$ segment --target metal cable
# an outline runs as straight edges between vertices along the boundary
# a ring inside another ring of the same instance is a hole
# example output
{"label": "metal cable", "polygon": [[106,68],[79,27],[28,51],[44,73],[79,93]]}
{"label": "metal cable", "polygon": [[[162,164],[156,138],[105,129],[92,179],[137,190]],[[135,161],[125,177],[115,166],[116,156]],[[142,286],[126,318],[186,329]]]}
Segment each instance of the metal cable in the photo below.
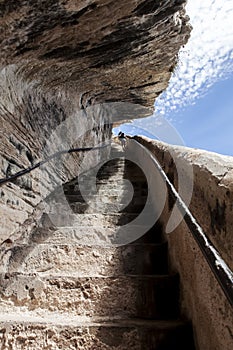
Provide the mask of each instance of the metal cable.
{"label": "metal cable", "polygon": [[0,179],[0,186],[9,182],[11,182],[20,177],[24,175],[29,173],[35,169],[41,166],[54,159],[59,157],[64,154],[69,154],[79,152],[88,152],[94,150],[98,150],[104,148],[105,148],[111,144],[109,143],[108,143],[101,146],[92,147],[82,148],[73,148],[56,152],[50,156],[46,159],[37,163],[34,165],[26,169],[24,169],[9,177]]}

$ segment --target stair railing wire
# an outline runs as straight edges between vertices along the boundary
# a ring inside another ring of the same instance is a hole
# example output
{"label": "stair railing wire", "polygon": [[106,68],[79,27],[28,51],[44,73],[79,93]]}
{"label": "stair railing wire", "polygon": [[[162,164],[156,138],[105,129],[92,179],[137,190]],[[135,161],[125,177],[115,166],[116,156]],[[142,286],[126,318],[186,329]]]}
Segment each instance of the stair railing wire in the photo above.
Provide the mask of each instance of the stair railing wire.
{"label": "stair railing wire", "polygon": [[130,138],[131,139],[139,144],[149,156],[159,171],[164,180],[171,195],[175,201],[193,237],[197,243],[204,257],[211,269],[215,277],[231,306],[233,309],[233,272],[221,256],[211,241],[204,232],[202,228],[198,223],[187,206],[179,195],[175,188],[168,178],[166,174],[157,160],[153,154],[135,138],[128,136],[127,142],[130,142]]}
{"label": "stair railing wire", "polygon": [[22,170],[6,178],[4,178],[0,179],[0,186],[1,186],[7,183],[12,182],[18,178],[27,174],[39,167],[56,158],[60,157],[65,154],[68,154],[80,152],[87,152],[101,149],[110,146],[110,143],[106,143],[100,146],[83,148],[73,148],[66,150],[58,151],[54,153],[44,160],[40,161],[32,166]]}

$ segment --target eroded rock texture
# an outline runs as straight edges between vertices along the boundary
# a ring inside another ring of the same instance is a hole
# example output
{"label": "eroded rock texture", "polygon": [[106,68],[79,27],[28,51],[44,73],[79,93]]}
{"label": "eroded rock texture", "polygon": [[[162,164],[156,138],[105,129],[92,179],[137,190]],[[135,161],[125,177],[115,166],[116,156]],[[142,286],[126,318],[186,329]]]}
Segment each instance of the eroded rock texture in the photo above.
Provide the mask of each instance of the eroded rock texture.
{"label": "eroded rock texture", "polygon": [[[184,9],[185,1],[117,0],[60,0],[10,1],[0,1],[1,26],[0,37],[0,93],[1,140],[0,149],[0,177],[6,177],[32,164],[57,150],[72,147],[93,146],[110,138],[112,122],[148,115],[156,97],[166,88],[172,71],[176,63],[178,50],[188,39],[190,31]],[[51,189],[51,184],[58,179],[64,182],[77,175],[82,156],[74,155],[65,158],[62,168],[54,164],[41,175],[41,169],[13,184],[2,187],[0,193],[1,223],[1,240],[6,239],[11,233],[15,232],[33,211],[42,198],[46,197]],[[90,167],[107,155],[107,150],[93,152],[82,169]]]}
{"label": "eroded rock texture", "polygon": [[180,48],[186,41],[189,35],[189,29],[183,8],[185,1],[160,1],[150,0],[142,1],[138,0],[122,1],[100,0],[78,0],[49,1],[38,0],[34,1],[1,2],[0,9],[2,13],[1,60],[3,64],[20,63],[22,71],[28,79],[38,79],[40,84],[45,84],[48,90],[64,87],[83,93],[81,104],[85,107],[91,103],[111,101],[127,101],[152,107],[155,98],[166,86],[172,70],[176,62],[176,56]]}

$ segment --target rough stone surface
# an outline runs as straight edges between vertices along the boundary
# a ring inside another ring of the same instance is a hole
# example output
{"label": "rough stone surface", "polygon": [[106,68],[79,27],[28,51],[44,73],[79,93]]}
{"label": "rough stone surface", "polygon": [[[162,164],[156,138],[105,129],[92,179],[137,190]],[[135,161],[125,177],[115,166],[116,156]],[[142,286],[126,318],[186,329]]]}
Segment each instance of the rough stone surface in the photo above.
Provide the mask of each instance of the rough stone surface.
{"label": "rough stone surface", "polygon": [[178,280],[177,276],[140,276],[134,275],[107,277],[100,276],[90,277],[78,277],[80,271],[76,271],[76,277],[73,272],[72,276],[55,276],[51,275],[37,276],[23,274],[7,275],[8,279],[1,278],[1,295],[2,301],[0,305],[1,310],[15,302],[19,307],[37,311],[38,308],[52,312],[56,312],[65,313],[70,315],[89,316],[107,316],[112,315],[123,318],[139,318],[163,320],[166,319],[174,319],[178,317]]}
{"label": "rough stone surface", "polygon": [[0,340],[6,350],[23,350],[28,349],[32,350],[47,349],[55,349],[106,350],[143,350],[166,349],[174,350],[187,349],[191,349],[189,341],[190,329],[181,322],[157,321],[125,320],[120,322],[115,318],[103,321],[101,318],[93,319],[82,317],[69,317],[69,322],[67,322],[67,318],[61,317],[57,314],[47,314],[47,323],[45,324],[42,317],[37,317],[37,325],[32,323],[35,319],[25,314],[18,314],[18,318],[24,317],[24,322],[18,321],[14,314],[3,315],[0,332]]}
{"label": "rough stone surface", "polygon": [[[57,244],[47,241],[49,226],[49,213],[44,213],[44,219],[31,235],[24,231],[17,241],[6,242],[1,248],[0,303],[0,343],[2,348],[14,350],[23,348],[25,350],[46,348],[85,349],[114,349],[123,350],[127,348],[133,349],[166,350],[194,349],[191,323],[180,317],[179,300],[179,275],[168,272],[168,260],[167,243],[163,241],[159,226],[154,226],[147,232],[140,225],[141,235],[140,240],[130,241],[127,245],[119,246],[110,245],[106,238],[106,223],[111,222],[112,230],[118,232],[120,221],[123,229],[131,219],[132,214],[139,216],[149,197],[147,180],[141,169],[130,161],[124,159],[123,152],[119,152],[119,147],[114,147],[115,153],[117,148],[119,159],[115,159],[102,166],[98,173],[96,186],[102,194],[106,179],[114,178],[115,188],[119,201],[127,197],[132,199],[125,209],[117,213],[118,221],[112,219],[113,215],[110,211],[104,215],[83,212],[76,215],[83,218],[75,229],[86,229],[86,237],[92,228],[91,219],[95,228],[97,218],[105,239],[104,245],[98,245],[98,236],[95,236],[95,245],[79,244],[72,242],[69,235],[64,235],[67,244],[59,245],[55,232],[66,229],[54,225],[51,237]],[[84,201],[78,193],[78,179],[64,186],[68,197],[75,203],[71,190],[75,189],[77,201]],[[130,179],[135,193],[129,186],[119,185],[119,179]],[[51,195],[51,200],[62,201],[62,194],[59,189],[56,196]],[[105,192],[105,201],[111,203],[111,192]],[[142,186],[148,195],[141,196],[138,190]],[[93,169],[84,175],[93,177]],[[85,216],[89,225],[84,228]],[[142,206],[138,210],[138,200]],[[131,215],[127,210],[131,205]],[[66,227],[68,233],[70,228]]]}
{"label": "rough stone surface", "polygon": [[[111,276],[129,274],[166,274],[167,270],[167,242],[156,244],[133,244],[129,246],[115,247],[107,247],[95,246],[93,247],[74,244],[49,244],[45,243],[41,244],[15,246],[11,252],[13,260],[9,272],[16,272],[30,274],[41,273],[39,274],[49,273],[59,277],[61,268],[65,276],[79,273],[79,277],[86,276]],[[5,272],[2,265],[1,273]],[[149,263],[153,260],[153,266]]]}
{"label": "rough stone surface", "polygon": [[[181,179],[184,194],[191,191],[191,201],[189,205],[192,213],[196,219],[228,265],[233,271],[233,241],[232,237],[233,225],[233,209],[232,204],[233,198],[232,183],[233,163],[233,157],[229,156],[225,156],[211,152],[179,146],[173,146],[160,142],[154,142],[144,138],[137,138],[144,144],[154,153],[167,174],[174,184],[177,189],[178,185],[177,165],[182,165]],[[193,175],[192,180],[193,189],[190,185],[190,175]],[[191,167],[192,173],[188,171]]]}
{"label": "rough stone surface", "polygon": [[[0,167],[0,178],[7,177],[31,165],[58,150],[74,147],[92,146],[109,139],[112,122],[148,115],[151,111],[155,98],[166,88],[172,71],[177,61],[177,55],[180,48],[188,40],[190,29],[184,9],[185,1],[165,0],[159,2],[136,0],[125,1],[99,0],[16,1],[1,0],[0,5],[1,24],[0,39],[0,116],[1,120]],[[58,163],[52,164],[42,172],[40,168],[32,174],[24,177],[12,184],[3,186],[0,193],[1,241],[6,240],[12,234],[17,232],[25,221],[25,231],[29,223],[26,219],[31,216],[36,206],[54,189],[51,184],[69,181],[79,172],[82,156],[70,156],[64,159],[62,168],[57,167]],[[87,160],[86,168],[93,166],[102,158],[106,158],[106,152],[96,152]],[[34,215],[34,222],[41,211],[39,208]]]}
{"label": "rough stone surface", "polygon": [[[233,166],[233,158],[201,150],[178,146],[173,146],[157,141],[153,141],[145,137],[136,137],[136,139],[155,155],[173,184],[178,188],[177,166],[179,165],[182,184],[182,192],[185,198],[191,189],[192,197],[189,207],[193,215],[204,230],[205,234],[210,238],[227,264],[233,269],[232,261],[233,251],[232,229],[233,221],[232,202],[233,196],[231,179]],[[184,314],[192,319],[197,348],[208,350],[231,350],[233,341],[232,327],[233,323],[233,311],[202,254],[185,223],[181,222],[177,228],[167,235],[169,250],[169,258],[172,270],[179,272],[181,281],[181,303]],[[168,197],[164,205],[164,209],[160,219],[165,229],[174,204]],[[193,190],[190,184],[190,165],[193,171]],[[155,199],[158,192],[158,187],[155,182],[154,193]],[[148,171],[153,172],[150,166],[148,160]],[[146,156],[144,152],[143,162]]]}
{"label": "rough stone surface", "polygon": [[39,84],[45,85],[48,89],[65,88],[78,90],[79,94],[83,93],[80,104],[85,107],[95,102],[120,101],[138,103],[152,107],[156,96],[166,87],[171,71],[176,63],[176,56],[180,48],[188,39],[190,30],[184,10],[185,1],[162,1],[158,2],[137,0],[124,1],[100,0],[85,0],[81,1],[67,0],[46,1],[41,0],[29,1],[21,1],[16,3],[9,1],[1,1],[0,6],[2,31],[0,35],[1,45],[0,63],[4,66],[11,64],[19,64],[20,70],[29,81],[36,79]]}
{"label": "rough stone surface", "polygon": [[[0,167],[0,178],[7,177],[49,156],[54,152],[74,147],[92,147],[110,140],[113,123],[150,114],[155,98],[166,88],[171,74],[177,62],[177,55],[180,48],[188,40],[190,29],[184,9],[185,0],[158,1],[132,0],[128,1],[96,0],[16,1],[0,0],[1,29],[0,34],[0,116],[1,120]],[[58,268],[58,275],[52,276],[38,269],[30,275],[16,273],[22,268],[37,266],[39,257],[30,245],[47,244],[47,249],[55,243],[72,244],[77,243],[77,233],[82,236],[90,230],[87,241],[101,239],[106,243],[106,229],[103,222],[104,216],[98,216],[93,225],[99,220],[102,227],[91,230],[89,224],[74,232],[69,228],[59,228],[54,235],[54,225],[43,212],[47,210],[48,195],[63,184],[108,158],[110,146],[97,151],[93,151],[86,156],[82,154],[64,155],[62,161],[51,162],[13,183],[1,187],[0,198],[1,268],[2,272],[0,334],[1,348],[10,350],[65,349],[100,349],[109,350],[140,349],[145,350],[191,348],[192,338],[189,325],[175,321],[165,323],[127,320],[116,321],[112,315],[102,320],[88,319],[70,314],[92,313],[96,300],[96,313],[117,312],[122,315],[136,315],[138,295],[146,299],[140,306],[147,305],[144,311],[149,310],[148,293],[143,293],[144,283],[126,278],[89,276],[74,276],[74,267],[71,259],[68,265],[67,256]],[[121,306],[118,299],[117,286],[122,296],[126,283],[129,283],[128,298]],[[47,257],[45,249],[44,257],[47,262],[57,263],[51,250]],[[105,312],[101,308],[101,295],[109,290],[109,300],[105,298],[102,306],[106,306]],[[87,207],[80,202],[74,209],[84,214]],[[153,260],[151,253],[145,259],[149,265]],[[167,270],[165,249],[162,263]],[[117,257],[113,257],[113,266],[117,267]],[[157,285],[158,294],[164,282]],[[109,225],[113,227],[116,222],[111,219]],[[94,255],[102,253],[95,247]],[[146,280],[154,280],[147,273]],[[116,290],[111,284],[115,278]],[[153,287],[149,298],[153,298]]]}

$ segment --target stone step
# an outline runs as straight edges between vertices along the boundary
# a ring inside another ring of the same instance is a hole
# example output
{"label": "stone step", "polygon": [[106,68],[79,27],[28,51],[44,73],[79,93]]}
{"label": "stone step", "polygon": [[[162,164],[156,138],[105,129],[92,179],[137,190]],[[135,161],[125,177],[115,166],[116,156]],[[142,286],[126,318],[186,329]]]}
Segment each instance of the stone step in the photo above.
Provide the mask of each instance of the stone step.
{"label": "stone step", "polygon": [[102,182],[104,181],[96,183],[98,184],[92,183],[85,183],[84,187],[77,187],[75,190],[58,192],[54,195],[54,198],[59,199],[59,195],[60,196],[65,194],[68,198],[69,195],[73,196],[74,195],[82,195],[86,196],[91,195],[95,196],[96,195],[104,196],[108,197],[115,196],[119,197],[123,195],[125,197],[134,195],[135,197],[146,196],[148,195],[148,190],[144,183],[141,185],[137,184],[136,188],[132,183],[128,182],[123,184],[114,183],[114,181],[110,182]]}
{"label": "stone step", "polygon": [[[69,207],[73,213],[79,214],[90,213],[88,214],[103,213],[110,213],[114,214],[121,213],[131,214],[136,213],[140,213],[143,209],[145,205],[147,196],[142,197],[142,200],[135,198],[134,197],[128,205],[126,201],[114,201],[106,203],[107,198],[104,198],[104,201],[98,201],[96,196],[96,201],[76,201],[77,197],[72,195],[67,199],[66,205],[57,201],[51,201],[47,204],[45,209],[47,213],[62,214],[66,213]],[[148,199],[147,207],[148,205],[147,211],[153,212],[153,207],[149,206],[150,203]]]}
{"label": "stone step", "polygon": [[1,314],[0,329],[0,344],[4,350],[26,350],[57,349],[72,350],[76,349],[83,350],[180,350],[194,350],[191,328],[189,324],[180,320],[176,321],[147,321],[139,319],[132,319],[100,318],[72,317],[70,314],[65,317],[56,313],[47,313],[45,317],[22,312],[17,314],[7,313]]}
{"label": "stone step", "polygon": [[[140,197],[147,197],[148,192],[147,189],[134,189],[130,186],[118,187],[116,185],[114,186],[105,185],[105,186],[98,187],[98,191],[97,194],[93,186],[93,188],[88,188],[88,189],[81,192],[79,188],[75,190],[69,191],[68,190],[60,193],[60,196],[65,194],[65,195],[68,199],[70,195],[72,201],[72,196],[80,196],[81,199],[84,195],[85,197],[92,196],[99,196],[108,198],[109,197],[116,197],[116,200],[123,197],[127,198],[128,195],[128,197],[134,195],[134,197],[139,199],[140,201]],[[59,198],[58,194],[55,198]],[[77,201],[79,200],[78,198]]]}
{"label": "stone step", "polygon": [[[104,227],[115,226],[116,230],[120,226],[126,225],[131,222],[138,217],[138,213],[129,213],[125,212],[121,213],[111,213],[105,214],[99,213],[71,214],[63,212],[63,213],[57,213],[50,212],[49,215],[50,220],[58,227],[70,227],[89,226],[93,227],[100,226]],[[148,222],[151,214],[144,214],[144,220]],[[144,227],[143,221],[139,222]]]}
{"label": "stone step", "polygon": [[48,206],[49,208],[45,210],[48,212],[55,213],[59,214],[67,211],[67,206],[71,208],[74,214],[75,213],[83,214],[87,213],[92,214],[104,213],[105,215],[109,213],[129,213],[133,214],[136,213],[140,213],[143,209],[145,205],[144,203],[140,204],[130,204],[126,206],[126,204],[112,203],[114,204],[108,203],[93,202],[89,204],[85,202],[81,203],[82,202],[67,202],[67,205],[65,208],[64,205],[57,202],[50,202]]}
{"label": "stone step", "polygon": [[105,246],[120,246],[129,244],[134,242],[137,243],[160,243],[165,240],[163,235],[161,226],[158,222],[154,223],[155,217],[142,213],[138,214],[133,221],[125,225],[114,226],[110,224],[106,224],[106,221],[102,222],[98,225],[93,225],[85,226],[87,225],[74,224],[73,226],[63,227],[58,227],[56,224],[56,218],[52,222],[53,216],[45,213],[42,216],[39,227],[32,231],[29,236],[25,236],[24,240],[19,243],[34,243],[67,244],[78,244],[96,246],[96,245]]}
{"label": "stone step", "polygon": [[12,248],[9,260],[8,271],[13,272],[29,273],[48,272],[53,275],[66,274],[79,274],[79,276],[97,276],[95,275],[109,276],[129,274],[168,274],[167,242],[159,244],[134,244],[118,247],[85,246],[72,244],[25,244],[18,245]]}
{"label": "stone step", "polygon": [[105,170],[101,169],[96,173],[88,173],[84,175],[80,176],[76,179],[76,182],[73,182],[71,186],[66,186],[67,188],[71,188],[80,183],[87,181],[98,181],[111,179],[112,180],[118,181],[124,179],[128,179],[132,178],[133,182],[137,180],[141,182],[146,182],[146,180],[145,176],[143,172],[139,172],[135,169],[131,169],[127,170],[123,167],[106,167]]}
{"label": "stone step", "polygon": [[[98,182],[98,178],[97,178],[94,176],[90,177],[86,177],[86,178],[82,180],[78,179],[71,185],[69,185],[65,184],[61,190],[64,191],[72,191],[75,189],[77,189],[78,191],[79,184],[85,183],[85,181],[89,183],[94,183]],[[135,182],[133,178],[132,177],[128,178],[128,177],[126,178],[122,176],[118,176],[117,179],[117,181],[115,181],[115,189],[113,186],[113,190],[121,187],[123,188],[127,186],[127,181],[128,183],[132,181],[134,181]],[[106,186],[108,182],[107,181],[103,181],[103,179],[99,181],[105,183]],[[144,183],[146,183],[145,179],[144,182],[143,181],[138,184],[141,186],[143,182]],[[112,182],[111,180],[110,185],[113,185]],[[117,187],[116,185],[117,183]]]}
{"label": "stone step", "polygon": [[125,164],[126,158],[125,160],[125,156],[121,153],[118,153],[114,152],[114,154],[110,154],[110,155],[109,159],[108,159],[101,163],[101,164],[104,168],[107,164],[108,165],[114,166],[120,164]]}
{"label": "stone step", "polygon": [[179,285],[178,275],[163,275],[159,276],[155,275],[131,275],[104,277],[102,276],[92,277],[64,276],[21,274],[17,273],[8,274],[1,277],[1,294],[0,309],[12,305],[33,310],[38,308],[55,312],[64,312],[75,315],[86,316],[102,316],[113,315],[125,318],[131,318],[135,317],[149,319],[174,319],[178,317]]}
{"label": "stone step", "polygon": [[[96,174],[108,173],[112,175],[113,175],[119,171],[124,171],[126,167],[125,161],[122,157],[122,159],[116,160],[115,162],[111,160],[99,165],[98,168],[91,170],[79,175],[79,179],[80,178],[87,176],[87,177],[91,175]],[[140,174],[140,169],[139,172]]]}
{"label": "stone step", "polygon": [[[66,194],[66,197],[69,202],[85,202],[89,203],[90,202],[94,202],[110,204],[114,203],[125,204],[129,204],[129,201],[132,205],[134,204],[138,204],[145,203],[147,199],[147,196],[135,196],[133,197],[131,203],[130,200],[131,196],[130,195],[128,199],[127,193],[120,191],[117,194],[107,193],[104,196],[102,193],[94,194],[89,194],[83,193],[82,195],[79,191],[79,193],[74,193]],[[130,191],[129,196],[131,193]]]}
{"label": "stone step", "polygon": [[98,174],[110,172],[117,172],[118,170],[121,171],[125,169],[125,161],[124,159],[120,159],[115,162],[110,162],[112,161],[107,162],[98,170]]}
{"label": "stone step", "polygon": [[86,176],[79,179],[79,183],[86,182],[95,181],[99,182],[100,181],[106,181],[110,180],[111,182],[113,181],[117,181],[122,179],[124,174],[124,173],[123,169],[120,173],[119,171],[114,174],[110,170],[109,173],[105,173],[99,174],[96,176]]}
{"label": "stone step", "polygon": [[[101,168],[86,173],[61,188],[51,195],[46,210],[51,212],[47,216],[48,220],[42,220],[38,229],[24,237],[24,241],[8,250],[4,256],[0,278],[0,344],[2,349],[11,350],[63,349],[108,350],[167,350],[194,349],[191,328],[187,323],[177,320],[179,316],[179,278],[176,274],[168,275],[168,264],[167,243],[163,241],[162,229],[158,223],[154,224],[151,207],[146,215],[138,214],[143,210],[148,192],[146,179],[142,171],[134,164],[123,157],[104,163]],[[73,212],[68,215],[63,205],[64,193]],[[91,203],[86,203],[80,193],[83,188],[86,196],[97,188],[98,192],[85,200]],[[111,156],[121,157],[125,153],[117,146]],[[128,206],[125,199],[131,195],[134,190],[133,199]],[[133,220],[133,224],[126,224]]]}
{"label": "stone step", "polygon": [[87,176],[79,179],[78,184],[83,184],[83,183],[88,185],[91,184],[96,183],[104,185],[109,183],[110,184],[114,184],[114,187],[124,185],[126,180],[130,181],[133,184],[136,188],[141,186],[142,187],[147,185],[147,184],[144,177],[139,176],[141,177],[132,176],[134,177],[130,180],[129,180],[128,176],[127,178],[125,178],[119,174],[114,176],[104,178],[98,178],[95,176]]}
{"label": "stone step", "polygon": [[[130,174],[132,171],[133,179],[134,180],[145,181],[145,177],[144,177],[143,173],[138,173],[136,172],[132,169],[126,172],[126,171],[124,168],[120,169],[118,167],[118,170],[109,168],[110,169],[105,169],[105,170],[97,174],[97,181],[110,178],[111,179],[116,179],[129,178],[131,177]],[[88,177],[87,178],[88,180]]]}
{"label": "stone step", "polygon": [[[128,183],[127,185],[122,187],[120,185],[119,187],[117,183],[109,183],[101,184],[97,183],[97,186],[92,185],[92,186],[87,185],[89,186],[83,188],[79,188],[78,190],[67,192],[62,193],[59,195],[63,195],[65,194],[67,198],[70,196],[80,195],[85,197],[90,196],[97,196],[109,198],[110,197],[116,197],[116,200],[119,200],[121,197],[126,198],[130,198],[133,196],[138,198],[143,197],[147,197],[149,192],[148,189],[141,186],[136,188],[131,185],[133,184]],[[55,197],[58,198],[60,197]]]}

